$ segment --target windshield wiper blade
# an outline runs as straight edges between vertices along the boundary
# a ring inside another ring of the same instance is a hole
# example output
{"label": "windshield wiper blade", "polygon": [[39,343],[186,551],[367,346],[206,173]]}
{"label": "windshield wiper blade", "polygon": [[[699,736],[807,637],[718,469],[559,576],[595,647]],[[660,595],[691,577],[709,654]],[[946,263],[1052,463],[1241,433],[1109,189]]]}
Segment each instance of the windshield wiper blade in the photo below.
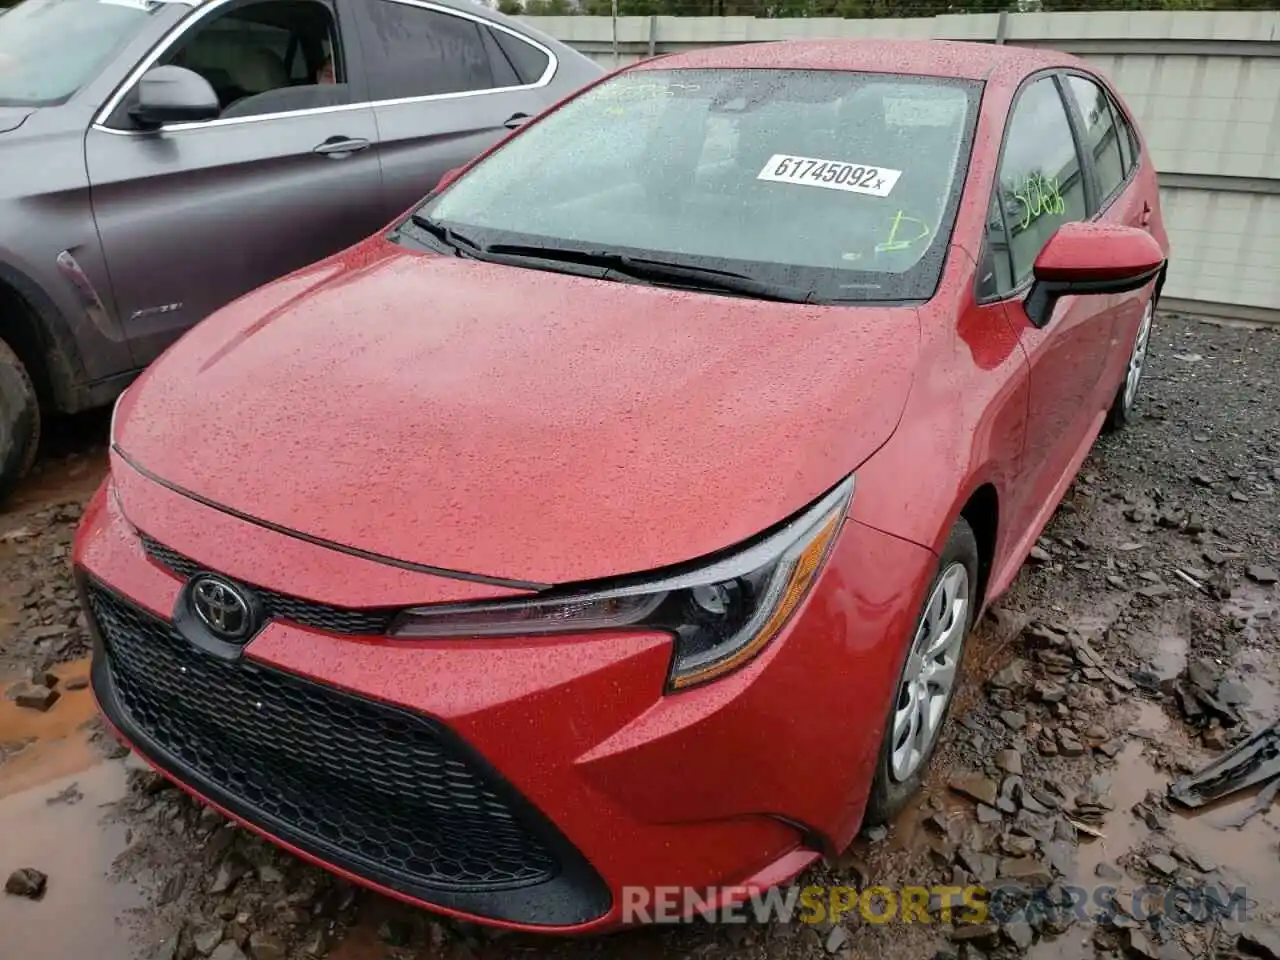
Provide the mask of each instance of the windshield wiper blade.
{"label": "windshield wiper blade", "polygon": [[485,253],[534,257],[608,268],[611,273],[632,279],[671,282],[700,289],[739,294],[759,299],[798,303],[819,303],[813,291],[792,286],[770,283],[732,272],[694,265],[632,256],[608,251],[587,251],[549,246],[512,244],[492,244],[484,249]]}
{"label": "windshield wiper blade", "polygon": [[413,224],[425,231],[460,255],[474,255],[482,252],[483,248],[479,243],[436,220],[422,214],[414,213],[410,219]]}

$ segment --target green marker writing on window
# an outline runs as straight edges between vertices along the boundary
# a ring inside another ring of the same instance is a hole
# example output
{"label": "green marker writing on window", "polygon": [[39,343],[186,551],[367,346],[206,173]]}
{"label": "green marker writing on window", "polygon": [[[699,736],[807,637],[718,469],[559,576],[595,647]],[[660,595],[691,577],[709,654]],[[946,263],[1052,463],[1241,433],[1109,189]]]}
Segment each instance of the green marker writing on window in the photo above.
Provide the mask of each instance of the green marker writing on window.
{"label": "green marker writing on window", "polygon": [[[927,222],[920,219],[907,216],[900,210],[895,214],[889,236],[886,241],[876,244],[875,249],[876,253],[899,251],[907,249],[913,245],[931,236],[932,229]],[[899,232],[904,222],[917,224],[921,231],[915,236],[908,238],[899,237]]]}
{"label": "green marker writing on window", "polygon": [[1059,215],[1065,213],[1065,203],[1061,195],[1058,178],[1045,178],[1041,173],[1031,173],[1023,182],[1020,188],[1013,191],[1013,195],[1022,205],[1021,229],[1026,229],[1032,220],[1040,216],[1050,214]]}

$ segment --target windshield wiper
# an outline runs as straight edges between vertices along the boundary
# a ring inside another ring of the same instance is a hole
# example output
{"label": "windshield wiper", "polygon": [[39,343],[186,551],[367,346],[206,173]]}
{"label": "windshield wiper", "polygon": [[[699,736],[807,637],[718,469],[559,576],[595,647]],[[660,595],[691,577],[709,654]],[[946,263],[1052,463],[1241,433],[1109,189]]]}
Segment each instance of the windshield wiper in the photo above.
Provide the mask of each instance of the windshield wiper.
{"label": "windshield wiper", "polygon": [[482,253],[483,249],[479,243],[447,226],[440,222],[420,213],[413,213],[410,218],[412,223],[428,233],[459,255],[472,256]]}
{"label": "windshield wiper", "polygon": [[761,281],[741,274],[688,264],[638,257],[607,251],[586,251],[551,246],[512,244],[492,244],[482,249],[482,254],[525,256],[607,268],[610,274],[636,280],[669,281],[675,284],[699,289],[739,294],[758,299],[798,303],[820,303],[812,290]]}

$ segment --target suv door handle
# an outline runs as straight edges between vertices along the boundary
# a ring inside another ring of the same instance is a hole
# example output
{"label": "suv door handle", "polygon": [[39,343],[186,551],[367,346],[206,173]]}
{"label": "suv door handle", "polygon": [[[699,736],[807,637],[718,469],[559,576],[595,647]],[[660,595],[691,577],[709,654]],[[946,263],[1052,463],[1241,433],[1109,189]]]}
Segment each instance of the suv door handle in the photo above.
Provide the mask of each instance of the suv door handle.
{"label": "suv door handle", "polygon": [[510,130],[514,130],[520,127],[530,119],[530,115],[522,112],[517,112],[510,117],[504,122],[503,126]]}
{"label": "suv door handle", "polygon": [[1144,201],[1142,212],[1139,221],[1139,225],[1144,228],[1148,227],[1151,219],[1152,209],[1149,203]]}
{"label": "suv door handle", "polygon": [[368,148],[371,144],[369,140],[361,138],[352,138],[341,136],[333,136],[313,148],[313,153],[338,158],[353,154]]}

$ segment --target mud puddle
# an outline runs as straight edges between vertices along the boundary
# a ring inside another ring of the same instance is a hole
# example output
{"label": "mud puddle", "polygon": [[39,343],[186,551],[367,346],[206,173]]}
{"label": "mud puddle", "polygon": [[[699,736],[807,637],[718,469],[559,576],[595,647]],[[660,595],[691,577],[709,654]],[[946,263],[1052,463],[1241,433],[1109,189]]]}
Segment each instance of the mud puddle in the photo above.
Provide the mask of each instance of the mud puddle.
{"label": "mud puddle", "polygon": [[[1122,908],[1134,904],[1152,914],[1170,905],[1174,889],[1195,890],[1200,882],[1219,885],[1225,898],[1243,886],[1246,892],[1249,914],[1272,913],[1280,906],[1280,895],[1274,887],[1276,851],[1280,833],[1280,810],[1274,808],[1255,815],[1240,829],[1228,825],[1251,807],[1258,791],[1248,791],[1191,812],[1176,808],[1166,816],[1164,831],[1152,831],[1134,811],[1151,794],[1162,797],[1179,771],[1161,768],[1170,765],[1160,758],[1179,757],[1181,769],[1197,768],[1213,756],[1193,745],[1180,724],[1173,721],[1156,701],[1134,700],[1129,709],[1132,738],[1117,757],[1115,768],[1098,774],[1094,782],[1105,791],[1113,808],[1099,827],[1099,838],[1082,833],[1076,852],[1074,875],[1063,879],[1064,885],[1076,887],[1093,899],[1101,887],[1114,889],[1116,901]],[[1041,941],[1028,952],[1029,960],[1087,960],[1095,956],[1092,924],[1077,924],[1059,939]],[[1178,872],[1170,877],[1153,870],[1146,858],[1172,852],[1179,862]],[[1197,939],[1204,931],[1184,930],[1188,947],[1197,955],[1208,946]]]}
{"label": "mud puddle", "polygon": [[30,867],[49,875],[47,890],[38,902],[0,894],[0,929],[4,930],[4,956],[34,960],[129,960],[135,956],[131,944],[130,912],[145,904],[140,889],[111,879],[114,861],[128,846],[127,827],[109,821],[108,812],[127,792],[126,766],[105,760],[90,741],[96,708],[88,688],[72,689],[87,676],[88,663],[77,661],[57,667],[62,696],[46,713],[25,709],[0,696],[0,879],[19,868]]}

